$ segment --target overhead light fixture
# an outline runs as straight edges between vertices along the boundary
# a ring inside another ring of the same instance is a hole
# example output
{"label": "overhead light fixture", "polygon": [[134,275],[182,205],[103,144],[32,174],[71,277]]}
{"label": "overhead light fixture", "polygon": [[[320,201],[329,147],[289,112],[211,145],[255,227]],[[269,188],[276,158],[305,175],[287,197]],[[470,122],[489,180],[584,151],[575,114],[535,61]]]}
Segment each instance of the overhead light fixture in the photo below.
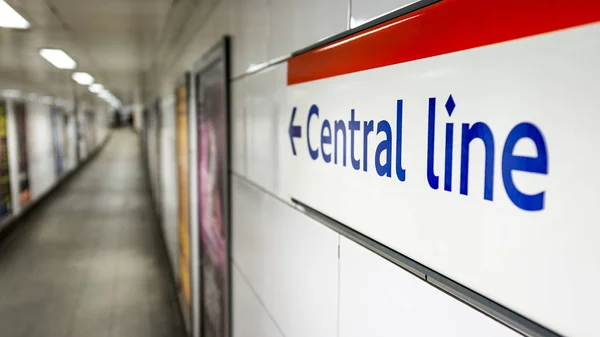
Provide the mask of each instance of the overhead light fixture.
{"label": "overhead light fixture", "polygon": [[71,57],[62,50],[58,49],[40,49],[40,55],[57,68],[62,69],[76,69],[77,64]]}
{"label": "overhead light fixture", "polygon": [[21,91],[16,89],[8,89],[2,91],[2,95],[7,98],[17,98],[21,97]]}
{"label": "overhead light fixture", "polygon": [[110,92],[106,90],[103,90],[99,92],[98,95],[100,98],[105,99],[109,98],[111,96]]}
{"label": "overhead light fixture", "polygon": [[111,93],[108,90],[104,89],[98,93],[98,97],[99,97],[104,100],[112,106],[114,107],[118,107],[122,105],[121,101],[117,98]]}
{"label": "overhead light fixture", "polygon": [[90,91],[94,93],[100,93],[103,89],[104,91],[104,86],[98,83],[96,83],[89,86],[89,91]]}
{"label": "overhead light fixture", "polygon": [[94,79],[90,74],[83,72],[76,72],[72,74],[72,79],[78,83],[82,85],[90,85],[94,83]]}
{"label": "overhead light fixture", "polygon": [[24,18],[15,10],[3,0],[0,0],[0,27],[18,29],[28,29],[30,26],[29,22]]}

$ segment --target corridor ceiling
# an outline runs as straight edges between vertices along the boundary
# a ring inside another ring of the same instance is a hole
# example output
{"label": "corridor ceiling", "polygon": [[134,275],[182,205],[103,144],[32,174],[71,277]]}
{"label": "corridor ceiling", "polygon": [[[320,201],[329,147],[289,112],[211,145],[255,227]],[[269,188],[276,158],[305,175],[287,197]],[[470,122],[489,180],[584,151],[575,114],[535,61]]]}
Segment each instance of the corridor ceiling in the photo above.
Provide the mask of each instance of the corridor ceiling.
{"label": "corridor ceiling", "polygon": [[134,90],[140,85],[141,74],[149,69],[156,60],[159,50],[168,49],[168,37],[177,27],[183,13],[191,6],[195,6],[204,0],[5,0],[9,4],[30,22],[31,28],[27,30],[16,30],[0,28],[0,89],[7,89],[8,85],[25,92],[40,91],[44,94],[67,98],[72,96],[74,89],[79,93],[87,93],[87,88],[77,84],[70,78],[73,71],[56,69],[39,55],[40,48],[55,48],[62,49],[78,62],[77,70],[90,73],[98,83],[102,84],[125,104],[132,102]]}

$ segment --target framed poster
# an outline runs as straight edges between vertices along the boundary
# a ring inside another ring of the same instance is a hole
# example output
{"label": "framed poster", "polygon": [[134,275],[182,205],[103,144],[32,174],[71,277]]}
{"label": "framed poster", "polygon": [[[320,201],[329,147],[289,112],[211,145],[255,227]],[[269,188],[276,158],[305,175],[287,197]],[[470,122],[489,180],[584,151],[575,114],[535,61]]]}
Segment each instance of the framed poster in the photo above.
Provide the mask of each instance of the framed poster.
{"label": "framed poster", "polygon": [[82,159],[82,157],[81,144],[83,136],[82,123],[81,123],[79,111],[77,105],[75,105],[74,114],[75,134],[75,138],[76,160],[76,165],[80,163]]}
{"label": "framed poster", "polygon": [[66,110],[62,110],[61,123],[62,121],[62,144],[63,162],[64,170],[69,170],[71,167],[72,154],[70,150],[71,149],[70,144],[72,143],[70,135],[71,135],[70,130],[70,113]]}
{"label": "framed poster", "polygon": [[162,155],[161,144],[162,127],[161,98],[159,97],[154,100],[154,117],[155,135],[154,133],[155,141],[155,147],[156,153],[155,162],[156,168],[155,185],[156,209],[159,215],[163,214],[162,213],[162,200],[161,177],[162,163],[161,165]]}
{"label": "framed poster", "polygon": [[27,140],[27,116],[25,102],[14,102],[14,113],[17,124],[17,133],[18,159],[19,200],[21,205],[26,203],[31,199],[30,190],[29,174],[28,165]]}
{"label": "framed poster", "polygon": [[66,125],[64,116],[66,115],[61,108],[57,107],[53,107],[51,111],[51,117],[55,158],[55,168],[57,176],[60,176],[64,171],[64,164],[65,150],[64,145],[66,138],[64,133],[66,129]]}
{"label": "framed poster", "polygon": [[89,110],[85,112],[85,134],[86,148],[87,156],[89,156],[96,146],[96,116],[93,110]]}
{"label": "framed poster", "polygon": [[187,73],[176,83],[175,93],[176,125],[176,153],[177,163],[178,197],[179,202],[178,209],[179,256],[179,285],[185,311],[187,324],[191,323],[192,304],[191,300],[192,296],[191,281],[190,233],[189,210],[189,181],[188,177],[189,173],[188,164],[189,159],[188,152],[189,148],[188,125],[189,81],[189,73]]}
{"label": "framed poster", "polygon": [[200,335],[204,337],[219,337],[230,336],[231,331],[230,326],[231,319],[230,290],[231,286],[230,273],[230,242],[231,232],[230,227],[230,152],[229,55],[229,38],[225,37],[195,65],[194,82],[196,109],[197,147],[197,191],[199,207],[198,217],[199,231],[199,293]]}
{"label": "framed poster", "polygon": [[7,108],[6,101],[0,100],[0,219],[12,213],[12,206],[11,191],[9,169],[7,138]]}

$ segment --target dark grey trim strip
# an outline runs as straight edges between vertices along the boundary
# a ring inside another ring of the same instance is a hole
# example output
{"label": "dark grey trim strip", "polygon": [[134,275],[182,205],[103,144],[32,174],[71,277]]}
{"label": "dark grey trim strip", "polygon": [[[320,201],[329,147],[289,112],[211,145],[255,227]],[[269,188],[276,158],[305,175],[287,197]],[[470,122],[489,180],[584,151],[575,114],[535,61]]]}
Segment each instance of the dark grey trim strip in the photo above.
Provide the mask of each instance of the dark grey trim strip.
{"label": "dark grey trim strip", "polygon": [[359,26],[334,35],[292,53],[292,57],[305,53],[323,46],[338,40],[342,39],[359,32],[373,27],[388,21],[434,4],[444,0],[420,0],[374,19]]}
{"label": "dark grey trim strip", "polygon": [[283,56],[273,59],[258,66],[250,71],[247,71],[239,75],[230,78],[230,82],[232,82],[243,78],[260,72],[266,69],[279,64],[287,61],[291,56],[287,55],[289,56]]}
{"label": "dark grey trim strip", "polygon": [[560,335],[531,320],[526,318],[462,285],[439,273],[402,254],[397,252],[374,240],[362,234],[321,212],[296,199],[292,198],[292,202],[303,209],[306,214],[338,233],[413,274],[431,285],[468,305],[522,335],[534,337],[560,337]]}

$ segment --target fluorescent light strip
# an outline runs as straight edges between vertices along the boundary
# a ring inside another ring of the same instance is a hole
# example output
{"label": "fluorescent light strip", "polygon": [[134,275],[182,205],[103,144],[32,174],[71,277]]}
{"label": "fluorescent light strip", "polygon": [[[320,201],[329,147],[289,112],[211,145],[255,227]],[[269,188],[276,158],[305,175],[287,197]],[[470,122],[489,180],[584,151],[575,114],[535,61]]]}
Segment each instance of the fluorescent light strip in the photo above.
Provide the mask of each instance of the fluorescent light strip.
{"label": "fluorescent light strip", "polygon": [[30,23],[24,18],[15,10],[3,0],[0,0],[0,27],[18,29],[26,29],[30,28]]}
{"label": "fluorescent light strip", "polygon": [[2,95],[7,98],[20,98],[21,96],[21,91],[16,89],[8,89],[2,91]]}
{"label": "fluorescent light strip", "polygon": [[72,74],[72,79],[78,83],[82,85],[90,85],[94,83],[94,79],[90,74],[83,72],[76,72]]}
{"label": "fluorescent light strip", "polygon": [[106,90],[102,90],[99,94],[98,92],[98,96],[103,99],[108,99],[106,98],[110,97],[110,92],[109,92]]}
{"label": "fluorescent light strip", "polygon": [[77,64],[71,57],[62,50],[58,49],[40,49],[40,55],[57,68],[62,69],[76,69]]}
{"label": "fluorescent light strip", "polygon": [[111,93],[108,90],[104,89],[98,93],[98,96],[104,100],[112,106],[116,108],[122,105],[121,101],[117,98]]}
{"label": "fluorescent light strip", "polygon": [[100,93],[104,88],[102,84],[96,83],[89,86],[89,91],[91,91],[93,93]]}

